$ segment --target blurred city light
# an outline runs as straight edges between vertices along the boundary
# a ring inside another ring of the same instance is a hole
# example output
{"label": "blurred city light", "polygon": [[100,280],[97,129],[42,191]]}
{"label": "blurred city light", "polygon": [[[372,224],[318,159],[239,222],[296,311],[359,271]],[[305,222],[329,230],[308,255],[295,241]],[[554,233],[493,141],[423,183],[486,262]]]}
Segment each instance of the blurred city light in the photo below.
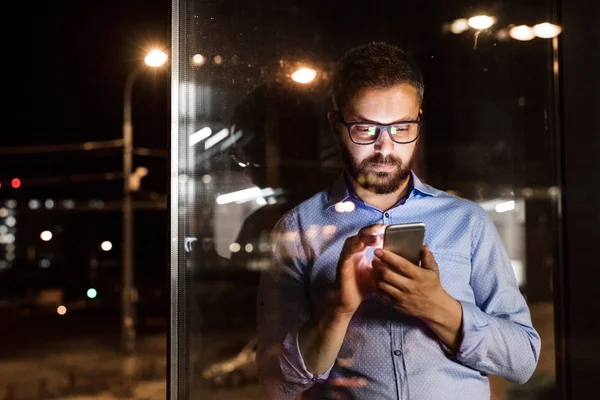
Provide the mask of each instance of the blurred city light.
{"label": "blurred city light", "polygon": [[34,199],[30,200],[28,204],[30,209],[38,209],[40,205],[40,202],[37,200]]}
{"label": "blurred city light", "polygon": [[8,209],[7,209],[3,207],[1,208],[0,209],[0,217],[2,217],[3,218],[8,216],[9,214],[9,213]]}
{"label": "blurred city light", "polygon": [[253,245],[249,243],[245,245],[245,250],[248,254],[249,253],[253,251]]}
{"label": "blurred city light", "polygon": [[96,289],[92,288],[89,288],[86,293],[88,298],[93,299],[97,296],[97,292]]}
{"label": "blurred city light", "polygon": [[60,315],[65,315],[67,311],[67,308],[63,305],[62,305],[57,308],[57,313]]}
{"label": "blurred city light", "polygon": [[534,32],[533,28],[526,25],[520,25],[514,27],[509,30],[509,35],[514,39],[522,41],[527,41],[532,40],[536,36]]}
{"label": "blurred city light", "polygon": [[222,62],[222,57],[219,55],[218,55],[214,57],[214,63],[217,64],[221,64]]}
{"label": "blurred city light", "polygon": [[498,203],[495,207],[495,211],[499,213],[501,213],[514,210],[515,208],[515,202],[512,200],[508,201],[507,201],[500,203]]}
{"label": "blurred city light", "polygon": [[211,175],[207,174],[206,174],[202,176],[202,179],[203,183],[207,184],[211,183],[212,179]]}
{"label": "blurred city light", "polygon": [[197,66],[201,66],[202,65],[206,62],[206,58],[200,54],[195,54],[192,58],[192,63]]}
{"label": "blurred city light", "polygon": [[46,230],[46,231],[41,232],[40,237],[43,241],[49,241],[51,240],[53,235],[52,234],[50,231]]}
{"label": "blurred city light", "polygon": [[144,62],[149,66],[154,67],[158,67],[162,65],[166,62],[168,58],[167,54],[160,50],[153,50],[145,57]]}
{"label": "blurred city light", "polygon": [[46,259],[43,259],[39,261],[39,264],[40,268],[49,268],[51,264],[50,260]]}
{"label": "blurred city light", "polygon": [[481,30],[487,29],[493,25],[496,21],[496,18],[484,15],[478,15],[480,16],[475,16],[468,19],[468,25],[474,29]]}
{"label": "blurred city light", "polygon": [[112,243],[109,241],[103,241],[100,246],[100,248],[104,251],[110,251],[112,248]]}
{"label": "blurred city light", "polygon": [[16,218],[13,216],[7,216],[5,220],[5,224],[9,227],[14,227],[16,224]]}
{"label": "blurred city light", "polygon": [[68,209],[71,209],[75,207],[75,202],[72,200],[71,200],[68,199],[63,201],[63,206]]}
{"label": "blurred city light", "polygon": [[316,71],[310,68],[302,67],[296,71],[292,74],[291,78],[295,81],[302,84],[306,84],[312,82],[316,76]]}
{"label": "blurred city light", "polygon": [[44,204],[47,209],[51,209],[54,208],[55,202],[51,199],[47,199]]}
{"label": "blurred city light", "polygon": [[18,178],[13,178],[11,182],[11,186],[14,188],[19,188],[21,185],[21,180]]}
{"label": "blurred city light", "polygon": [[241,248],[240,244],[233,242],[235,243],[230,244],[229,249],[230,251],[234,253],[239,252]]}
{"label": "blurred city light", "polygon": [[469,23],[467,19],[465,18],[459,18],[461,19],[457,19],[451,23],[450,27],[450,31],[455,34],[459,34],[469,29]]}
{"label": "blurred city light", "polygon": [[533,26],[533,30],[536,36],[542,38],[551,38],[555,37],[561,33],[562,29],[560,26],[546,22],[539,24]]}

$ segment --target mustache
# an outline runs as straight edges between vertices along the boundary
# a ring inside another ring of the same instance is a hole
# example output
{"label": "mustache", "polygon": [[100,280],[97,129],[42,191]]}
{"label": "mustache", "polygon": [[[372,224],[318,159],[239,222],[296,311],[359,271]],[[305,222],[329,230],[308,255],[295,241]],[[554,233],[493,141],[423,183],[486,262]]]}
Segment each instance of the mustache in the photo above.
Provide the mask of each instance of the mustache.
{"label": "mustache", "polygon": [[376,154],[364,160],[361,164],[365,166],[368,165],[374,164],[379,165],[401,165],[402,161],[392,156],[384,156],[381,154]]}

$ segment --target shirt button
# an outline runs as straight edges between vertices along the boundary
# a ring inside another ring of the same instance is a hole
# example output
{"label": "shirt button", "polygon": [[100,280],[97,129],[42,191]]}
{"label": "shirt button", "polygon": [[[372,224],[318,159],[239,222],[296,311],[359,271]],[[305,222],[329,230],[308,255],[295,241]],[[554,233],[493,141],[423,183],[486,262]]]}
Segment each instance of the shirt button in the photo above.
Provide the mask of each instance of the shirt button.
{"label": "shirt button", "polygon": [[401,350],[394,350],[393,354],[396,356],[400,356],[402,354]]}
{"label": "shirt button", "polygon": [[389,218],[389,213],[386,212],[384,215],[386,218]]}

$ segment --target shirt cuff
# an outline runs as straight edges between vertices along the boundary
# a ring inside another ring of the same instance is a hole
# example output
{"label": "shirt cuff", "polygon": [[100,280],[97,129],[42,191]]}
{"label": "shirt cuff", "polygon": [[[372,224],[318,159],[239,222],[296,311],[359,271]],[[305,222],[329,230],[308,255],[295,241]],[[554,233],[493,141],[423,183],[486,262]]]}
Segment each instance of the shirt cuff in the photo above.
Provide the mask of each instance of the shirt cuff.
{"label": "shirt cuff", "polygon": [[301,353],[299,345],[299,336],[297,333],[295,336],[295,344],[297,351],[298,356],[299,354],[299,363],[303,373],[314,383],[321,383],[325,382],[328,378],[333,367],[333,363],[324,373],[319,375],[315,375],[308,371]]}
{"label": "shirt cuff", "polygon": [[487,352],[488,343],[487,336],[488,338],[489,325],[488,316],[474,304],[466,301],[459,301],[462,308],[462,321],[461,330],[462,338],[460,346],[456,355],[456,359],[466,364],[475,364],[484,358]]}

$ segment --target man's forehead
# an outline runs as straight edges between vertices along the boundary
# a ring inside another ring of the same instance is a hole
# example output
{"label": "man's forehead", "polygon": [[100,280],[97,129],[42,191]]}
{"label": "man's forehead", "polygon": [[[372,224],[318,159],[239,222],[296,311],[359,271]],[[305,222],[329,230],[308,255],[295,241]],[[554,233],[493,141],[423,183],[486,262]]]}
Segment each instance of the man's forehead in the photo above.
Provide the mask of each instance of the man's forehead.
{"label": "man's forehead", "polygon": [[415,88],[407,84],[403,84],[388,88],[364,88],[358,91],[348,102],[344,107],[344,116],[348,118],[357,117],[361,117],[374,120],[398,120],[406,118],[415,118],[420,109],[420,105],[417,92]]}

